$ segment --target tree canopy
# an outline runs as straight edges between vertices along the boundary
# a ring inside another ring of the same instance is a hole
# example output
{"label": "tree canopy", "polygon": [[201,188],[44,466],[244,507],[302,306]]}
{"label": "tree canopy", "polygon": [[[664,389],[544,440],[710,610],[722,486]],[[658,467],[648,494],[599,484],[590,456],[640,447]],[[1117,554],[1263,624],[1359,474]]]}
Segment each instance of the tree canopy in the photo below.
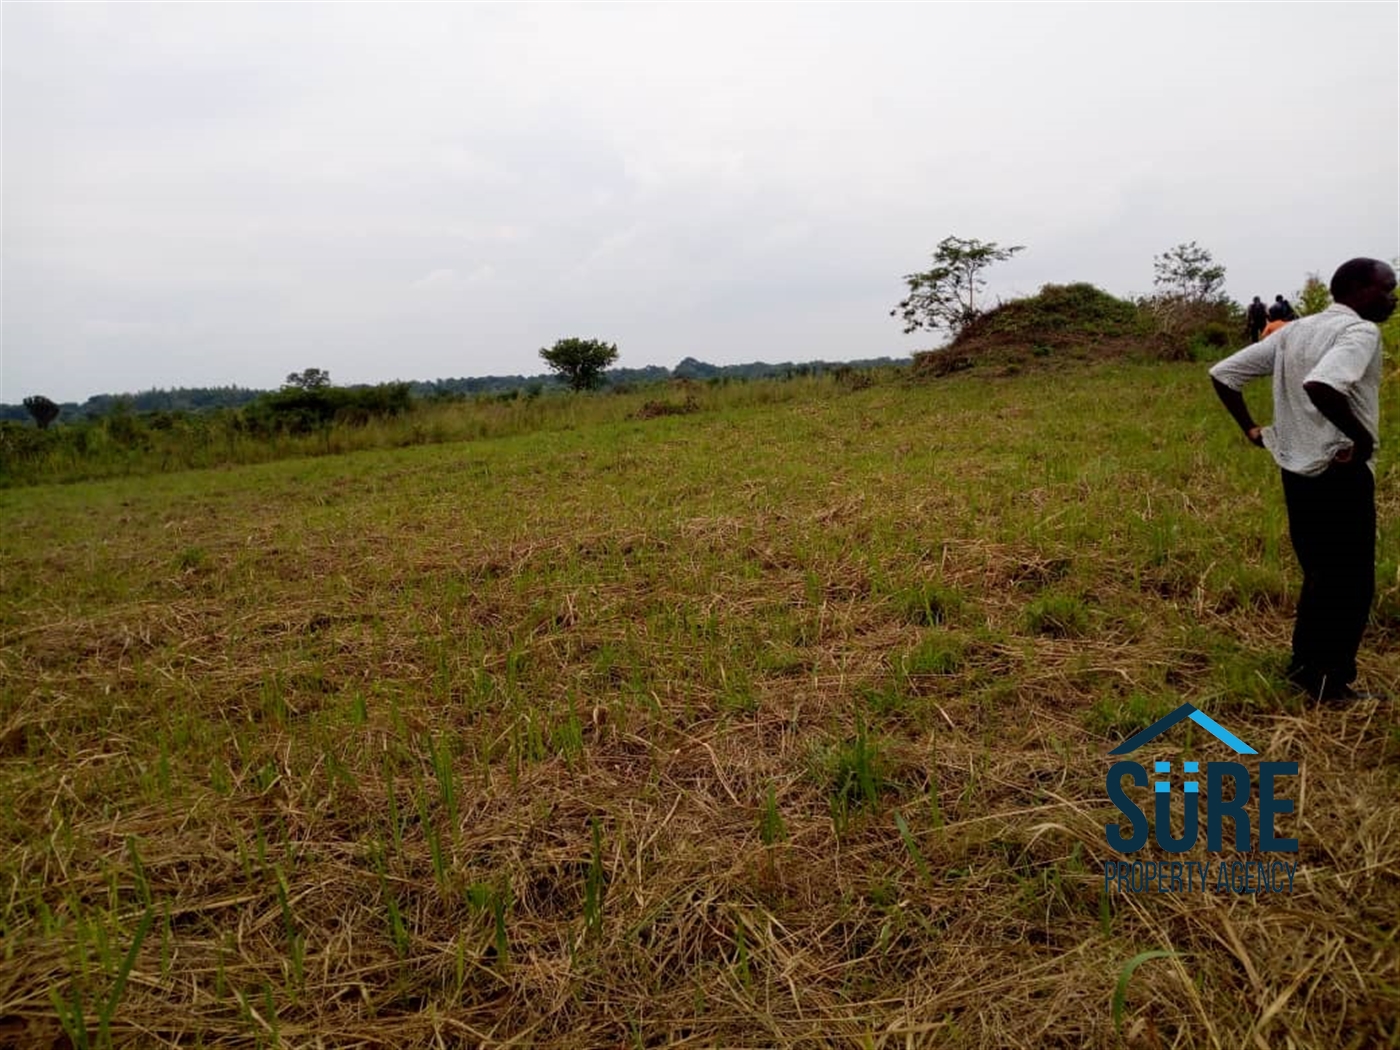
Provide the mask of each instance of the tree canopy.
{"label": "tree canopy", "polygon": [[985,287],[984,270],[995,262],[1004,261],[1023,250],[1024,246],[1001,247],[995,243],[949,236],[938,244],[932,256],[934,264],[929,270],[904,276],[910,293],[889,314],[902,317],[906,334],[919,330],[945,330],[954,336],[979,316],[978,295]]}
{"label": "tree canopy", "polygon": [[60,407],[48,397],[41,395],[33,395],[23,399],[23,406],[33,418],[39,430],[45,430],[60,415]]}
{"label": "tree canopy", "polygon": [[1170,297],[1192,302],[1204,303],[1220,300],[1226,273],[1225,267],[1214,262],[1210,252],[1191,241],[1176,246],[1154,258],[1154,284]]}
{"label": "tree canopy", "polygon": [[547,364],[576,391],[592,389],[600,384],[604,370],[617,359],[619,352],[617,346],[594,339],[567,338],[559,340],[551,348],[541,348],[540,355]]}
{"label": "tree canopy", "polygon": [[330,375],[328,371],[318,368],[306,368],[301,372],[288,374],[284,387],[305,390],[314,390],[328,388],[331,384]]}

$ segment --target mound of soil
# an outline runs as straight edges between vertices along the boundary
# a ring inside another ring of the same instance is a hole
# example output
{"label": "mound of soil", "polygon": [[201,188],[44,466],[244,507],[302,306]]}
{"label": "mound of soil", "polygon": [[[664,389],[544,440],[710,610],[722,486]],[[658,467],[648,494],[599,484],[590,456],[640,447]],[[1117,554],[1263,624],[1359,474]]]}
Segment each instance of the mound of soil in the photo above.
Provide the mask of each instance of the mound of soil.
{"label": "mound of soil", "polygon": [[1008,374],[1026,367],[1049,366],[1071,361],[1135,358],[1174,359],[1184,356],[1185,348],[1166,338],[1134,303],[1114,297],[1086,282],[1063,285],[1046,284],[1038,295],[1001,304],[972,321],[946,348],[914,354],[913,373],[919,376],[937,376],[973,368],[985,368],[997,374]]}

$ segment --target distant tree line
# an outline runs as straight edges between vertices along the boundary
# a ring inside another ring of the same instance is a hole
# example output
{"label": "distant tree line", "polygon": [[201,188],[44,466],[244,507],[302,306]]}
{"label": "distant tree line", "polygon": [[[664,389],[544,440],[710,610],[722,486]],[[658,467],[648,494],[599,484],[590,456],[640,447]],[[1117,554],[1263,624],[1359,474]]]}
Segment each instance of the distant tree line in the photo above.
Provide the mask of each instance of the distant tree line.
{"label": "distant tree line", "polygon": [[[556,374],[516,375],[450,378],[392,384],[331,387],[323,370],[311,369],[292,374],[281,392],[231,386],[223,387],[154,389],[134,394],[102,394],[89,397],[86,401],[58,403],[57,425],[103,418],[111,414],[182,413],[204,414],[224,410],[239,410],[271,397],[277,404],[290,405],[294,400],[285,393],[290,389],[307,389],[304,385],[308,372],[325,375],[324,384],[310,388],[343,391],[375,391],[387,386],[404,386],[408,398],[428,401],[457,399],[515,392],[528,396],[566,387],[566,381]],[[770,363],[758,362],[734,365],[714,365],[687,356],[674,369],[661,366],[607,369],[602,376],[601,389],[634,387],[676,379],[705,380],[741,380],[818,375],[844,368],[865,369],[908,365],[908,358],[883,357],[843,362]],[[34,416],[24,404],[0,404],[0,421],[34,424]],[[368,394],[369,404],[380,404],[385,394]]]}

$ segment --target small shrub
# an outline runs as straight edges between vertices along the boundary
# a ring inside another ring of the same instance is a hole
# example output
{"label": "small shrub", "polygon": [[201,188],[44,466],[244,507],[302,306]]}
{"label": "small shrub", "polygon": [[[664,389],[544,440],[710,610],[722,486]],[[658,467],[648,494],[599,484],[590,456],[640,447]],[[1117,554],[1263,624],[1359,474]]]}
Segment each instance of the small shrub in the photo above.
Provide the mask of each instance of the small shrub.
{"label": "small shrub", "polygon": [[1026,626],[1031,633],[1057,637],[1078,637],[1087,633],[1089,626],[1089,611],[1082,600],[1074,596],[1050,594],[1039,597],[1027,606],[1025,614]]}
{"label": "small shrub", "polygon": [[961,599],[957,592],[937,582],[930,581],[906,588],[895,595],[896,604],[902,617],[909,622],[926,626],[933,626],[943,623],[957,611],[961,604]]}
{"label": "small shrub", "polygon": [[833,750],[827,761],[827,781],[833,812],[842,818],[849,810],[876,802],[881,792],[888,786],[883,755],[877,740],[872,742],[862,718],[858,719],[855,739],[844,742]]}
{"label": "small shrub", "polygon": [[940,377],[956,372],[972,368],[974,363],[972,358],[968,355],[945,349],[917,352],[913,354],[911,373],[915,378]]}
{"label": "small shrub", "polygon": [[1224,323],[1217,321],[1210,321],[1202,328],[1199,334],[1199,338],[1204,344],[1217,349],[1222,349],[1228,346],[1231,340],[1231,332]]}
{"label": "small shrub", "polygon": [[60,439],[56,432],[43,430],[13,421],[7,420],[0,423],[0,457],[11,458],[17,460],[38,458],[55,446]]}
{"label": "small shrub", "polygon": [[1244,562],[1217,567],[1209,576],[1208,583],[1212,591],[1218,589],[1217,608],[1221,611],[1230,611],[1239,608],[1282,611],[1288,606],[1288,590],[1286,580],[1280,570]]}
{"label": "small shrub", "polygon": [[115,411],[106,417],[103,423],[108,437],[117,446],[128,449],[142,449],[149,446],[150,435],[140,418],[126,411]]}
{"label": "small shrub", "polygon": [[864,703],[873,714],[884,717],[900,714],[905,709],[908,700],[903,674],[896,679],[879,686],[868,686],[859,690],[859,694]]}
{"label": "small shrub", "polygon": [[847,365],[841,365],[832,370],[832,374],[836,385],[851,391],[857,391],[869,388],[873,383],[873,379],[867,371],[857,370]]}
{"label": "small shrub", "polygon": [[1327,284],[1322,281],[1318,273],[1309,273],[1301,290],[1295,294],[1296,310],[1299,316],[1307,316],[1325,311],[1332,303],[1332,298]]}
{"label": "small shrub", "polygon": [[943,632],[936,632],[923,640],[918,646],[905,654],[901,662],[904,673],[908,676],[953,674],[960,670],[964,661],[964,650],[960,640],[954,636]]}
{"label": "small shrub", "polygon": [[1127,736],[1147,727],[1180,705],[1180,697],[1156,696],[1135,692],[1126,698],[1115,696],[1104,697],[1097,700],[1084,716],[1086,728],[1094,734],[1106,737]]}
{"label": "small shrub", "polygon": [[636,412],[635,419],[649,419],[664,416],[690,414],[700,411],[700,406],[694,396],[688,396],[684,402],[678,403],[656,400],[649,400]]}
{"label": "small shrub", "polygon": [[177,559],[177,564],[180,570],[188,572],[201,568],[206,564],[208,556],[206,551],[202,547],[195,546],[184,549]]}
{"label": "small shrub", "polygon": [[776,802],[775,790],[771,782],[767,788],[760,816],[759,827],[760,838],[764,845],[769,846],[788,838],[788,830]]}
{"label": "small shrub", "polygon": [[1169,295],[1160,295],[1139,300],[1139,307],[1150,333],[1160,344],[1160,355],[1168,359],[1210,360],[1221,356],[1221,352],[1235,344],[1245,327],[1243,313],[1238,304],[1224,300],[1201,301]]}

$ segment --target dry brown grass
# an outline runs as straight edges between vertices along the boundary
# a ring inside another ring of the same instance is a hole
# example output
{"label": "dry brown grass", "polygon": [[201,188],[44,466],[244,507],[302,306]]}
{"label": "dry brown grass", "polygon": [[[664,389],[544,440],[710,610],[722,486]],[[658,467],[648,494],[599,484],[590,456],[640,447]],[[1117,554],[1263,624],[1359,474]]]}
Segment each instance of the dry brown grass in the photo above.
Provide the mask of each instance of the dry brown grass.
{"label": "dry brown grass", "polygon": [[[464,451],[445,448],[15,496],[6,503],[0,777],[5,795],[0,1045],[69,1046],[51,996],[81,994],[90,1033],[147,903],[154,918],[112,1021],[112,1042],[127,1046],[526,1046],[1375,1047],[1400,1045],[1400,811],[1394,803],[1400,747],[1394,706],[1369,702],[1338,712],[1304,707],[1279,689],[1265,660],[1288,642],[1288,591],[1275,603],[1266,553],[1244,556],[1262,575],[1224,574],[1208,544],[1157,560],[1139,533],[1170,505],[1235,551],[1268,526],[1234,516],[1264,498],[1233,474],[1229,500],[1209,498],[1220,478],[1180,481],[1145,445],[1105,475],[996,459],[989,449],[1051,424],[1005,388],[994,434],[923,410],[927,393],[882,389],[735,419],[699,417]],[[1201,702],[1273,760],[1298,760],[1299,878],[1292,896],[1103,896],[1106,752],[1127,730],[1103,722],[1138,695]],[[1400,692],[1400,660],[1381,621],[1365,652],[1366,685]],[[1045,595],[1062,595],[1087,617],[1078,631],[1033,630],[1026,609]],[[867,732],[876,797],[839,791],[839,769]],[[1110,1004],[1124,963],[1151,948],[1177,952],[1133,973],[1119,1034]],[[908,654],[947,644],[948,668],[922,671]],[[945,601],[940,624],[924,623],[909,593]],[[1085,378],[1085,402],[1102,403],[1118,380]],[[449,753],[455,797],[446,799],[433,756]]]}

